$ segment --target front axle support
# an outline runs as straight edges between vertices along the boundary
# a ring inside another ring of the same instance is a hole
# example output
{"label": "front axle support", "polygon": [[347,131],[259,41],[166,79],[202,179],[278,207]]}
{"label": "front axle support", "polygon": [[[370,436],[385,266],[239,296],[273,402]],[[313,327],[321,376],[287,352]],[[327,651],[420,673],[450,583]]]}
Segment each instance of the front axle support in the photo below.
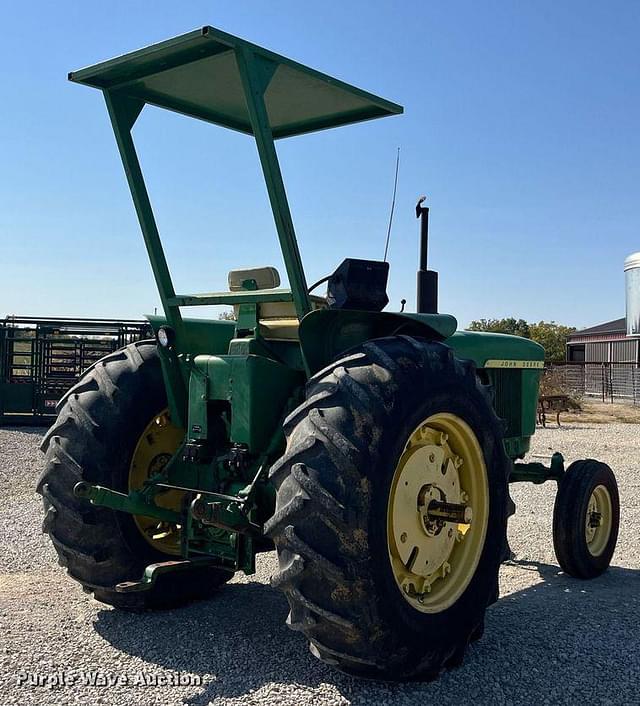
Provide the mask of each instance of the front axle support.
{"label": "front axle support", "polygon": [[550,480],[560,481],[565,472],[564,463],[564,458],[561,453],[556,452],[551,456],[549,468],[540,462],[518,463],[514,463],[512,471],[509,478],[509,483],[520,482],[531,482],[535,484],[540,484]]}

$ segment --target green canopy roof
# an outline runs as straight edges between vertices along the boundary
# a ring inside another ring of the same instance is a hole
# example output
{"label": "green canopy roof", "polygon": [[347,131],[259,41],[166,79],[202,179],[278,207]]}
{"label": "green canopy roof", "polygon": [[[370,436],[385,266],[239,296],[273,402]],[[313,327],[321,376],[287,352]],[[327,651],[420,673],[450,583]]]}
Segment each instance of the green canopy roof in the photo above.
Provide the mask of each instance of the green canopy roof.
{"label": "green canopy roof", "polygon": [[69,74],[70,80],[129,96],[142,101],[250,134],[252,131],[235,53],[239,49],[247,49],[269,66],[272,76],[265,94],[265,103],[273,138],[280,138],[390,115],[402,113],[402,107],[224,32],[209,26]]}

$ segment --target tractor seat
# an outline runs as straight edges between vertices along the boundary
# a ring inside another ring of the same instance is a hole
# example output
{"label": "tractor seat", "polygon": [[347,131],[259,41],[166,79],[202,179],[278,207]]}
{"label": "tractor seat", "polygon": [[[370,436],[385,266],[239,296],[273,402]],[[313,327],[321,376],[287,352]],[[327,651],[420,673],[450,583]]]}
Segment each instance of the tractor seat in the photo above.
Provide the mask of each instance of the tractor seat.
{"label": "tractor seat", "polygon": [[[298,328],[299,324],[293,302],[264,302],[257,305],[260,334],[267,340],[298,341]],[[235,270],[230,271],[228,275],[229,291],[240,291],[248,289],[265,290],[278,288],[281,281],[277,268],[268,266]],[[322,297],[312,296],[311,300],[313,309],[326,307],[326,300]],[[239,304],[234,304],[234,313],[237,319],[239,309]]]}
{"label": "tractor seat", "polygon": [[228,280],[229,290],[233,292],[249,289],[263,290],[268,289],[273,289],[279,287],[281,282],[278,270],[274,267],[267,266],[261,267],[232,270],[228,273]]}
{"label": "tractor seat", "polygon": [[[264,303],[259,305],[259,323],[260,333],[266,340],[293,341],[299,340],[298,331],[299,323],[293,302],[279,302],[277,303]],[[327,307],[326,299],[323,297],[310,295],[312,309],[323,309]]]}
{"label": "tractor seat", "polygon": [[299,337],[298,334],[299,323],[297,318],[275,319],[266,319],[260,318],[259,323],[259,328],[260,334],[265,340],[280,341],[297,341]]}

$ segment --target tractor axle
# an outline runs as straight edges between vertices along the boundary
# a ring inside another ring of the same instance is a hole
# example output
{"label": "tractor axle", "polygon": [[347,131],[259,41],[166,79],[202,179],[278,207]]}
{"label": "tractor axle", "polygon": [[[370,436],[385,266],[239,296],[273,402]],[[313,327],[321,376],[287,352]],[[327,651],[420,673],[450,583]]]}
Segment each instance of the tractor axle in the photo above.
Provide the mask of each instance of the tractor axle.
{"label": "tractor axle", "polygon": [[425,521],[441,521],[459,524],[470,524],[472,520],[472,508],[468,505],[460,503],[451,503],[435,500],[431,500],[426,509]]}

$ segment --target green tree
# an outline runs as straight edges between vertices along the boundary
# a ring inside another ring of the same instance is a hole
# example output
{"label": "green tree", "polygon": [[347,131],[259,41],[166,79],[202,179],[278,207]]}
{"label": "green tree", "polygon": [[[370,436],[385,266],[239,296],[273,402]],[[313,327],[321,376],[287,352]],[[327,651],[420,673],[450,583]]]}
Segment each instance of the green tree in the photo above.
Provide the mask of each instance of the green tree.
{"label": "green tree", "polygon": [[220,313],[219,312],[218,318],[219,320],[234,321],[236,320],[236,318],[234,310],[227,310]]}
{"label": "green tree", "polygon": [[507,334],[516,335],[527,338],[531,338],[529,325],[525,320],[512,317],[498,319],[483,319],[472,321],[469,327],[470,331],[482,331]]}
{"label": "green tree", "polygon": [[547,322],[541,321],[529,325],[531,335],[531,339],[543,346],[545,350],[545,360],[548,362],[563,362],[566,357],[566,345],[568,336],[576,330],[577,328],[558,324],[554,321]]}
{"label": "green tree", "polygon": [[483,319],[472,321],[469,327],[470,331],[484,331],[522,336],[535,341],[545,348],[545,361],[550,362],[561,362],[565,360],[567,339],[570,334],[575,331],[575,327],[558,324],[554,321],[549,322],[541,321],[537,323],[528,323],[522,319],[516,319],[512,317],[498,319]]}

